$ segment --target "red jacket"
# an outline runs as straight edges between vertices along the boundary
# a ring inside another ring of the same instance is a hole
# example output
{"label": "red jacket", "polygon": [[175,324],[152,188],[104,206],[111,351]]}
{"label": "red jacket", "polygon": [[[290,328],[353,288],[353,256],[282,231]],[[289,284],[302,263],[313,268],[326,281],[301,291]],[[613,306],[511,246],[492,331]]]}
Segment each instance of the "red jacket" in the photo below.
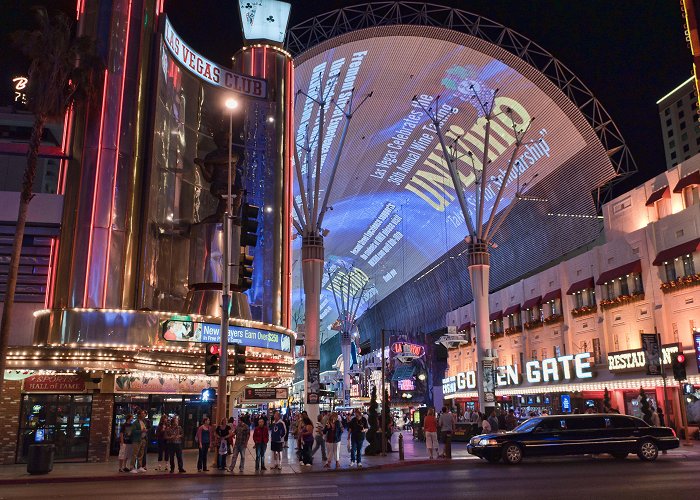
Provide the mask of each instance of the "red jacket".
{"label": "red jacket", "polygon": [[256,426],[253,433],[253,440],[255,444],[264,443],[268,443],[269,439],[269,431],[267,426],[260,427]]}

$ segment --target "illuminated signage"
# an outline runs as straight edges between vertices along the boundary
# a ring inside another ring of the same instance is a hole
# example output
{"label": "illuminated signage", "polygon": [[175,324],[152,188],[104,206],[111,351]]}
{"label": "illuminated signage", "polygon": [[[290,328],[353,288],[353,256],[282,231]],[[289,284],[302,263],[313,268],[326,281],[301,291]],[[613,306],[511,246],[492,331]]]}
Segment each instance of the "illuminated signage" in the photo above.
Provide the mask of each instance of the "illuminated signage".
{"label": "illuminated signage", "polygon": [[[614,373],[618,372],[635,371],[645,370],[647,365],[646,355],[642,348],[641,349],[630,350],[614,352],[609,353],[607,357],[608,361],[608,367],[609,371]],[[679,352],[679,348],[678,344],[670,344],[662,346],[663,362],[665,366],[670,366],[672,361],[671,356],[674,353]]]}
{"label": "illuminated signage", "polygon": [[264,98],[267,94],[266,81],[248,76],[236,73],[205,58],[190,48],[174,30],[168,18],[165,21],[164,40],[166,45],[173,56],[185,67],[202,79],[213,85],[254,97]]}
{"label": "illuminated signage", "polygon": [[424,356],[425,350],[423,346],[418,344],[403,342],[394,342],[391,347],[391,351],[393,355],[403,362],[409,361],[413,359],[419,358]]}
{"label": "illuminated signage", "polygon": [[[504,62],[474,47],[429,37],[403,35],[357,39],[322,50],[323,43],[309,57],[302,53],[295,65],[295,87],[309,92],[295,108],[296,142],[305,145],[307,130],[313,160],[321,147],[321,186],[328,182],[343,127],[342,110],[356,88],[355,96],[373,91],[369,106],[354,115],[335,177],[332,203],[334,210],[326,212],[324,223],[335,237],[327,240],[327,255],[354,262],[357,278],[374,284],[377,297],[385,297],[430,266],[439,255],[461,242],[467,230],[434,127],[420,106],[431,107],[442,119],[446,138],[455,149],[455,164],[462,178],[467,205],[473,211],[475,204],[474,186],[482,159],[484,117],[474,93],[484,102],[494,99],[494,127],[498,130],[489,143],[488,160],[493,166],[485,190],[485,212],[491,210],[501,183],[506,183],[500,206],[505,208],[514,198],[518,180],[534,187],[588,146],[585,139],[568,116],[537,83]],[[523,127],[533,117],[537,117],[515,159],[513,169],[505,179],[505,166],[516,142],[512,126]],[[319,112],[314,100],[320,95],[337,104],[326,115],[326,133],[322,144],[318,145]],[[329,287],[322,288],[322,329],[333,321],[333,295]],[[295,267],[294,284],[301,288],[301,270]],[[359,318],[367,306],[362,303],[357,313]],[[300,252],[301,239],[295,241],[295,251]],[[306,163],[302,158],[300,168],[306,173]],[[299,186],[295,186],[295,196],[300,200]],[[435,95],[441,95],[436,107]],[[397,54],[408,54],[404,60]]]}
{"label": "illuminated signage", "polygon": [[23,76],[19,76],[12,79],[15,98],[14,99],[15,102],[19,102],[26,105],[27,103],[26,87],[28,83],[28,78]]}
{"label": "illuminated signage", "polygon": [[398,390],[403,391],[411,391],[415,390],[415,381],[412,379],[404,379],[398,381]]}
{"label": "illuminated signage", "polygon": [[279,43],[284,41],[291,4],[275,0],[239,0],[239,8],[244,37],[247,40],[267,40]]}
{"label": "illuminated signage", "polygon": [[561,405],[562,413],[571,413],[571,396],[568,394],[562,394],[560,400],[561,398]]}
{"label": "illuminated signage", "polygon": [[[539,360],[533,360],[526,363],[524,377],[518,372],[518,365],[501,366],[496,368],[495,373],[496,386],[501,387],[519,385],[524,381],[534,385],[538,384],[574,380],[583,380],[593,377],[592,368],[590,361],[591,353],[580,353],[575,355],[567,355]],[[444,396],[467,390],[473,390],[477,388],[476,372],[468,371],[443,379],[442,383]]]}
{"label": "illuminated signage", "polygon": [[695,351],[696,361],[699,373],[700,371],[700,330],[697,330],[693,332],[693,339]]}
{"label": "illuminated signage", "polygon": [[[213,343],[220,343],[221,326],[217,324],[205,323],[181,320],[168,320],[163,323],[163,338],[167,341]],[[228,343],[236,343],[251,347],[267,348],[287,352],[291,352],[291,336],[282,333],[253,328],[229,325]]]}

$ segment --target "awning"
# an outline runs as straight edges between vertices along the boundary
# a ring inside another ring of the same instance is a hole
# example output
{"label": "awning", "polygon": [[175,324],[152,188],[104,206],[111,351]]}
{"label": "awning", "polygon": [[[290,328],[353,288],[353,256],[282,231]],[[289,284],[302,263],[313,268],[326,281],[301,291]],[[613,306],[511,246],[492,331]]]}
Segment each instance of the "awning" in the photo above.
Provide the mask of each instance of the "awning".
{"label": "awning", "polygon": [[617,278],[627,275],[631,273],[641,273],[641,261],[637,260],[610,270],[604,272],[600,274],[599,278],[597,279],[596,284],[601,285]]}
{"label": "awning", "polygon": [[573,295],[580,291],[587,289],[591,289],[595,286],[593,276],[580,281],[573,283],[567,291],[567,295]]}
{"label": "awning", "polygon": [[669,249],[663,250],[658,253],[652,265],[660,266],[667,262],[683,255],[690,254],[699,250],[700,250],[700,238],[696,238],[689,241],[678,245]]}
{"label": "awning", "polygon": [[515,304],[505,309],[503,313],[504,316],[508,316],[514,314],[520,313],[521,309],[521,305],[519,304]]}
{"label": "awning", "polygon": [[522,306],[523,309],[526,310],[530,309],[537,305],[541,305],[541,296],[537,296],[532,298],[525,301]]}
{"label": "awning", "polygon": [[489,321],[492,321],[502,319],[503,315],[503,313],[502,311],[498,311],[490,314],[489,319]]}
{"label": "awning", "polygon": [[700,184],[700,170],[697,170],[692,173],[680,179],[676,185],[673,190],[674,193],[681,193],[683,189],[689,186],[696,184]]}
{"label": "awning", "polygon": [[542,297],[542,302],[545,303],[551,301],[555,299],[561,299],[561,289],[558,289],[551,291],[546,294]]}
{"label": "awning", "polygon": [[653,192],[649,197],[646,202],[646,206],[652,206],[656,202],[665,197],[669,197],[669,190],[668,186],[666,186]]}
{"label": "awning", "polygon": [[458,330],[456,331],[461,332],[465,332],[469,330],[470,327],[471,329],[472,324],[470,321],[459,326]]}

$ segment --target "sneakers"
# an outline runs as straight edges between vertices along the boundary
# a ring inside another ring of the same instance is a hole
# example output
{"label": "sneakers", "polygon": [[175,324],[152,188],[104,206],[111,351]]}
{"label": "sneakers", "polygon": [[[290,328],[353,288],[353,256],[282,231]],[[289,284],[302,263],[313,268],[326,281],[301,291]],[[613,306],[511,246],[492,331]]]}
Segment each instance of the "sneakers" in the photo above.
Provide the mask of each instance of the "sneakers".
{"label": "sneakers", "polygon": [[351,469],[352,468],[356,467],[356,462],[352,461],[350,464]]}
{"label": "sneakers", "polygon": [[262,470],[264,471],[268,469],[263,465],[261,467],[261,471]]}
{"label": "sneakers", "polygon": [[138,469],[138,472],[143,473],[147,472],[147,469],[144,467],[142,467]]}
{"label": "sneakers", "polygon": [[139,470],[135,468],[129,471],[129,472],[133,474],[138,474],[139,472]]}
{"label": "sneakers", "polygon": [[358,462],[357,466],[358,468],[362,468],[363,466],[361,462]]}

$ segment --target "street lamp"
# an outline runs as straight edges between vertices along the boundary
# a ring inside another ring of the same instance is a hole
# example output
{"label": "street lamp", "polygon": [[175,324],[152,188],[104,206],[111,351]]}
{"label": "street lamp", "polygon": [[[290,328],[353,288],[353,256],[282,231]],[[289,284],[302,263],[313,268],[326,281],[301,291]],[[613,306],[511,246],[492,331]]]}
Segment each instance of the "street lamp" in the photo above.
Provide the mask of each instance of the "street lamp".
{"label": "street lamp", "polygon": [[238,100],[229,97],[225,102],[225,106],[229,113],[228,154],[228,168],[227,199],[223,222],[222,291],[222,305],[220,335],[220,358],[217,407],[217,419],[226,417],[228,363],[228,341],[230,298],[230,248],[232,212],[232,132],[233,112],[238,106]]}

